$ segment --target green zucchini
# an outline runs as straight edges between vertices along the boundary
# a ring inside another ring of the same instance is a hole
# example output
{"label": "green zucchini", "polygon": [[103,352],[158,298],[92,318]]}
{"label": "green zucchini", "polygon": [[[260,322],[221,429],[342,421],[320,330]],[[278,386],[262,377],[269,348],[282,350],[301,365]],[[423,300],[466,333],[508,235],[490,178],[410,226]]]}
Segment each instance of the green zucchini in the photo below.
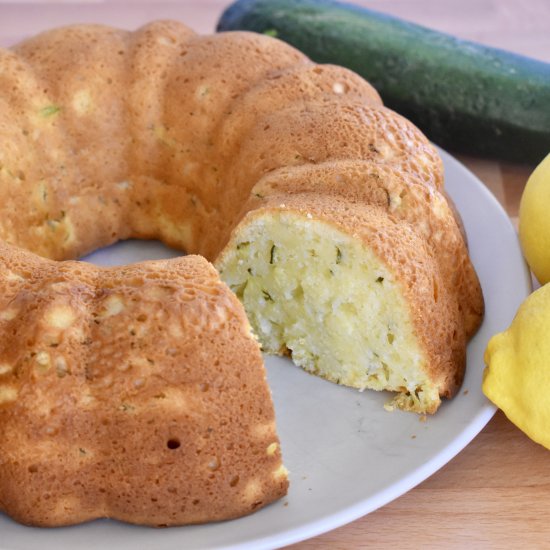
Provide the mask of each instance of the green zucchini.
{"label": "green zucchini", "polygon": [[550,64],[460,39],[360,7],[327,0],[238,0],[224,12],[218,24],[218,30],[251,30],[277,37],[291,44],[319,63],[331,63],[346,66],[369,80],[379,92],[386,105],[410,119],[434,142],[450,150],[527,163],[537,163],[550,152]]}

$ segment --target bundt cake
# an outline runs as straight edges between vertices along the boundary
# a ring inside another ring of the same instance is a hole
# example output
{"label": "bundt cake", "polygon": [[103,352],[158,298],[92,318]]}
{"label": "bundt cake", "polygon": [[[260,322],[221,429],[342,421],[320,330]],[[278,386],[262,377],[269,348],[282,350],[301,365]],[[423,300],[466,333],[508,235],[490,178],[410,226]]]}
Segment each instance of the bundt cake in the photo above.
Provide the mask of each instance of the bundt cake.
{"label": "bundt cake", "polygon": [[[0,53],[0,231],[2,262],[3,307],[0,328],[3,343],[0,424],[9,436],[2,444],[0,506],[23,521],[52,525],[67,521],[66,509],[76,521],[104,515],[145,523],[181,523],[231,517],[278,497],[287,487],[273,424],[273,414],[256,348],[247,340],[244,317],[198,258],[105,271],[75,263],[51,262],[71,259],[124,238],[153,238],[214,261],[222,276],[244,304],[253,329],[267,353],[287,354],[308,371],[349,387],[396,391],[395,406],[422,413],[436,411],[442,396],[451,397],[463,378],[466,344],[483,318],[483,298],[456,216],[444,193],[442,164],[436,150],[410,122],[384,107],[376,91],[357,75],[341,67],[316,65],[295,49],[275,39],[242,31],[199,37],[180,23],[163,21],[129,32],[98,25],[82,25],[49,31]],[[9,503],[37,479],[51,487],[49,502],[26,499],[20,510]],[[183,333],[173,337],[181,361],[172,358],[166,345],[155,342],[164,315]],[[149,306],[158,314],[142,352],[138,344],[139,318]],[[75,498],[76,490],[88,477],[95,482],[89,497]],[[130,357],[137,361],[135,375],[123,371]],[[47,309],[61,303],[60,321]],[[133,396],[127,411],[119,395]],[[136,453],[142,456],[143,473],[136,466]],[[176,451],[166,446],[172,439],[181,445]],[[101,321],[102,310],[117,312]],[[129,307],[120,311],[119,295]]]}

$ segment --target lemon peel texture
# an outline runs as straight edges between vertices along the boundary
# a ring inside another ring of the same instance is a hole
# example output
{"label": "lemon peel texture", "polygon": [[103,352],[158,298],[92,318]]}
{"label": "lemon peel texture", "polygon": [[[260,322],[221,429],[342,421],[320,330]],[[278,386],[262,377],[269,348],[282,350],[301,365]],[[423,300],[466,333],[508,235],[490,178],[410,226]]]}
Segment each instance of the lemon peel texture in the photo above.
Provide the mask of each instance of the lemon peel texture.
{"label": "lemon peel texture", "polygon": [[511,325],[507,330],[492,337],[485,352],[485,362],[487,366],[484,372],[482,388],[486,396],[505,413],[510,420],[533,440],[550,449],[550,283],[530,295],[520,307]]}
{"label": "lemon peel texture", "polygon": [[521,198],[519,213],[519,234],[524,255],[529,265],[539,282],[543,285],[550,282],[550,155],[548,155],[537,167],[531,175],[527,183]]}

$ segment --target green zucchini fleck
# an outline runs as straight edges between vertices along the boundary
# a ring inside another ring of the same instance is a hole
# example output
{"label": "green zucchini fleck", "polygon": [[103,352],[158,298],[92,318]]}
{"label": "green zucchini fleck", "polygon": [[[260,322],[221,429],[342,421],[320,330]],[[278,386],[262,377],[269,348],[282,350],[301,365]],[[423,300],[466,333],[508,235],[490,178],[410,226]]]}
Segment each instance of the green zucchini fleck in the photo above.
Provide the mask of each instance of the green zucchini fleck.
{"label": "green zucchini fleck", "polygon": [[262,294],[265,300],[269,301],[273,301],[273,298],[271,296],[267,291],[262,289]]}
{"label": "green zucchini fleck", "polygon": [[52,104],[47,106],[40,109],[39,113],[43,118],[47,118],[55,115],[61,111],[61,107],[57,105]]}

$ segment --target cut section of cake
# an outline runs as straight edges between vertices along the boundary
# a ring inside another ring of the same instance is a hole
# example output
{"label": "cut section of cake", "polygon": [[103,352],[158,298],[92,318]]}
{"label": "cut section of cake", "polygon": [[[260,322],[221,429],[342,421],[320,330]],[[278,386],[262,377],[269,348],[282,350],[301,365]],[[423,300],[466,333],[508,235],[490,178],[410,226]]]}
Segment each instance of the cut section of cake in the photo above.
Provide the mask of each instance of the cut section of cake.
{"label": "cut section of cake", "polygon": [[295,363],[310,372],[337,383],[360,389],[388,390],[397,393],[391,406],[420,413],[433,413],[440,406],[440,396],[450,397],[461,383],[464,371],[465,334],[455,293],[448,291],[439,266],[428,244],[410,224],[389,218],[374,207],[358,206],[338,198],[295,196],[285,198],[286,203],[267,202],[265,208],[252,211],[239,226],[217,264],[223,278],[242,301],[264,351],[273,354],[290,355]]}

